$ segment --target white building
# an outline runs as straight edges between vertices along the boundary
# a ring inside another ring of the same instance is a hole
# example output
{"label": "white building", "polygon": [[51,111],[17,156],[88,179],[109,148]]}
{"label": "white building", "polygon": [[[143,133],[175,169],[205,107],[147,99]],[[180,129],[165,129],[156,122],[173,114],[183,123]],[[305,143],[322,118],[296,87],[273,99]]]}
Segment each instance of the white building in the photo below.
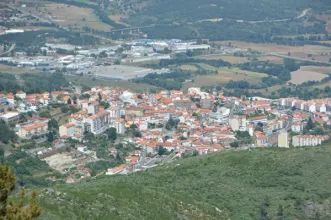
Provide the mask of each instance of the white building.
{"label": "white building", "polygon": [[309,135],[308,135],[296,135],[298,136],[293,136],[292,141],[293,146],[295,147],[310,146],[314,146],[321,145],[322,142],[328,139],[328,136]]}
{"label": "white building", "polygon": [[285,131],[281,131],[278,135],[278,147],[287,148],[289,148],[289,145],[288,134],[286,130]]}
{"label": "white building", "polygon": [[105,111],[103,111],[89,117],[86,121],[86,122],[90,124],[90,132],[94,134],[100,134],[104,132],[108,129],[110,125],[109,112]]}
{"label": "white building", "polygon": [[246,131],[247,129],[246,124],[247,124],[246,120],[246,116],[240,116],[236,115],[232,117],[229,120],[229,125],[230,125],[232,130],[235,131]]}
{"label": "white building", "polygon": [[26,97],[26,93],[22,91],[18,91],[20,92],[17,92],[15,96],[18,98],[23,99],[27,98]]}

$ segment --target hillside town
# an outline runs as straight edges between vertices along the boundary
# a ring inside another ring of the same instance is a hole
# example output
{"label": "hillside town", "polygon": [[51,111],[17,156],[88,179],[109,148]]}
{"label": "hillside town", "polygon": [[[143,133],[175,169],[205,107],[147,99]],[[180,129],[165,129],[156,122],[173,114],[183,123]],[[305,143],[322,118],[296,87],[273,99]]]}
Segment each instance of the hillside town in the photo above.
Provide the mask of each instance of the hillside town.
{"label": "hillside town", "polygon": [[[38,142],[50,142],[49,147],[42,147],[23,149],[29,154],[45,161],[53,168],[66,175],[66,183],[72,183],[91,176],[91,170],[86,164],[117,157],[117,162],[111,167],[105,168],[101,173],[106,175],[123,174],[139,171],[181,158],[209,154],[215,152],[263,147],[306,147],[320,145],[329,139],[326,131],[331,127],[329,116],[331,108],[331,99],[320,99],[305,101],[294,98],[273,100],[256,97],[239,98],[224,96],[222,92],[205,92],[198,88],[189,88],[187,92],[175,90],[162,90],[155,94],[146,92],[142,93],[137,93],[117,87],[96,86],[83,93],[64,91],[57,91],[34,94],[26,94],[23,90],[16,93],[0,94],[1,112],[0,118],[6,123],[14,125],[15,134],[23,141],[34,140]],[[107,144],[102,153],[98,153],[99,149],[94,145],[99,138],[106,138]],[[22,121],[22,114],[29,114],[26,119]],[[72,111],[63,111],[64,107]],[[62,111],[58,111],[59,105]]]}

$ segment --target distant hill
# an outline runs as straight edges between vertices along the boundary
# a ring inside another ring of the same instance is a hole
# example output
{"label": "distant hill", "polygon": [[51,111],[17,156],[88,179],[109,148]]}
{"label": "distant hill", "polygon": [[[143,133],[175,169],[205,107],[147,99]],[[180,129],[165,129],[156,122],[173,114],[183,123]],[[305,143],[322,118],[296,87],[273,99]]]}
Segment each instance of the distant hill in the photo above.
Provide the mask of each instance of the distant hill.
{"label": "distant hill", "polygon": [[[270,0],[249,0],[251,1],[243,0],[189,0],[141,0],[135,4],[139,6],[140,10],[136,10],[136,15],[146,19],[142,21],[156,22],[160,23],[181,22],[196,22],[205,19],[220,18],[250,21],[267,20],[271,20],[289,18],[293,18],[299,15],[303,10],[308,8],[321,9],[326,5],[327,1],[313,0],[276,0],[278,1]],[[129,0],[127,4],[133,4]]]}
{"label": "distant hill", "polygon": [[41,219],[170,219],[246,219],[330,219],[331,179],[330,165],[331,153],[331,147],[319,147],[317,148],[276,149],[259,149],[236,152],[225,152],[212,155],[196,157],[177,161],[173,163],[126,176],[112,176],[73,185],[61,185],[53,188],[57,191],[48,193],[42,191],[40,199],[44,213]]}

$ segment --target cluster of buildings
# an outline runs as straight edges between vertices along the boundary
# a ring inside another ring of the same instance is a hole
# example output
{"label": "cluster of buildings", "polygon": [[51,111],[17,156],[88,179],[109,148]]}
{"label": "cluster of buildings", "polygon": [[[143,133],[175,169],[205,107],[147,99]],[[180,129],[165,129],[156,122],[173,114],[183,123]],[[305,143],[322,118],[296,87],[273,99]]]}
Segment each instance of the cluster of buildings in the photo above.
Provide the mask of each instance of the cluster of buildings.
{"label": "cluster of buildings", "polygon": [[[146,92],[137,93],[117,87],[97,86],[81,94],[64,91],[54,91],[50,93],[34,94],[26,94],[22,91],[12,94],[0,94],[0,101],[13,104],[16,109],[16,113],[12,111],[3,113],[0,117],[8,122],[12,122],[19,117],[19,113],[33,110],[37,111],[38,106],[46,106],[50,103],[59,103],[70,105],[76,109],[75,113],[66,116],[66,122],[60,125],[57,138],[65,143],[69,138],[77,140],[82,143],[86,134],[102,135],[110,128],[115,129],[117,133],[130,139],[140,151],[131,152],[125,159],[126,163],[118,167],[109,169],[107,175],[131,172],[143,168],[146,155],[150,157],[159,153],[161,148],[170,153],[172,157],[183,157],[187,155],[197,154],[202,155],[225,150],[234,147],[244,148],[277,146],[286,148],[290,147],[315,146],[330,138],[326,135],[313,135],[304,131],[309,118],[320,124],[331,125],[328,115],[330,114],[329,106],[331,99],[304,101],[293,99],[270,100],[257,97],[246,99],[225,96],[221,93],[215,91],[210,93],[202,91],[198,88],[189,88],[187,93],[175,90],[163,90],[155,94]],[[48,130],[48,118],[32,117],[25,122],[16,124],[15,129],[18,136],[23,139],[29,139],[35,136],[45,135]],[[35,152],[38,156],[43,157],[61,152],[62,148],[50,148]],[[109,153],[116,156],[118,151],[114,148],[110,148]],[[86,156],[86,149],[82,146],[77,150]],[[71,182],[79,179],[72,176],[66,182]],[[87,171],[84,166],[79,172]],[[97,157],[89,155],[89,159]],[[130,137],[126,134],[136,134]]]}

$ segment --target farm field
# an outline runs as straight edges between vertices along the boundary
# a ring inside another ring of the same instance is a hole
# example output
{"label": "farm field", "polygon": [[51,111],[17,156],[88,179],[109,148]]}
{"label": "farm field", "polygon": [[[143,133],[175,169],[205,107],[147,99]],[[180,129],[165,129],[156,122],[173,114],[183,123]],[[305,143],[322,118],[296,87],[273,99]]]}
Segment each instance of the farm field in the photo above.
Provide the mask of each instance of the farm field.
{"label": "farm field", "polygon": [[216,71],[219,73],[215,75],[199,75],[194,78],[194,83],[191,82],[184,85],[184,88],[187,88],[191,86],[212,86],[220,84],[225,83],[231,80],[237,81],[244,80],[250,82],[251,84],[255,84],[259,83],[262,78],[267,76],[267,74],[245,71],[241,70],[238,68],[230,68],[230,69],[226,67],[218,68],[204,64],[199,64],[201,68],[208,70]]}
{"label": "farm field", "polygon": [[279,57],[273,56],[259,56],[258,59],[260,61],[268,61],[272,63],[279,64],[283,64],[284,59]]}
{"label": "farm field", "polygon": [[331,51],[329,47],[314,45],[294,46],[290,46],[280,45],[273,43],[251,43],[240,41],[218,41],[214,43],[216,43],[225,45],[229,45],[230,42],[232,46],[244,49],[250,49],[259,51],[265,53],[278,53],[283,55],[287,55],[289,51],[291,54],[296,53],[302,53],[307,55],[310,54],[315,54],[328,53]]}
{"label": "farm field", "polygon": [[289,82],[293,83],[294,84],[301,84],[308,81],[319,81],[323,79],[328,76],[323,72],[327,72],[329,70],[325,69],[328,67],[322,67],[320,68],[312,66],[312,67],[310,66],[306,67],[302,67],[298,70],[290,73],[292,78]]}
{"label": "farm field", "polygon": [[[111,26],[107,24],[101,22],[97,16],[93,13],[93,9],[77,7],[72,5],[62,4],[51,3],[47,4],[40,4],[40,7],[34,8],[36,7],[28,7],[24,10],[31,11],[31,13],[46,19],[48,19],[62,26],[76,28],[82,29],[85,26],[91,28],[105,31],[110,30]],[[76,13],[71,13],[74,11]]]}
{"label": "farm field", "polygon": [[242,63],[249,62],[248,58],[246,57],[240,57],[224,55],[216,55],[210,54],[212,55],[198,56],[196,58],[208,60],[216,60],[221,59],[225,61],[230,62],[232,64],[238,64]]}

